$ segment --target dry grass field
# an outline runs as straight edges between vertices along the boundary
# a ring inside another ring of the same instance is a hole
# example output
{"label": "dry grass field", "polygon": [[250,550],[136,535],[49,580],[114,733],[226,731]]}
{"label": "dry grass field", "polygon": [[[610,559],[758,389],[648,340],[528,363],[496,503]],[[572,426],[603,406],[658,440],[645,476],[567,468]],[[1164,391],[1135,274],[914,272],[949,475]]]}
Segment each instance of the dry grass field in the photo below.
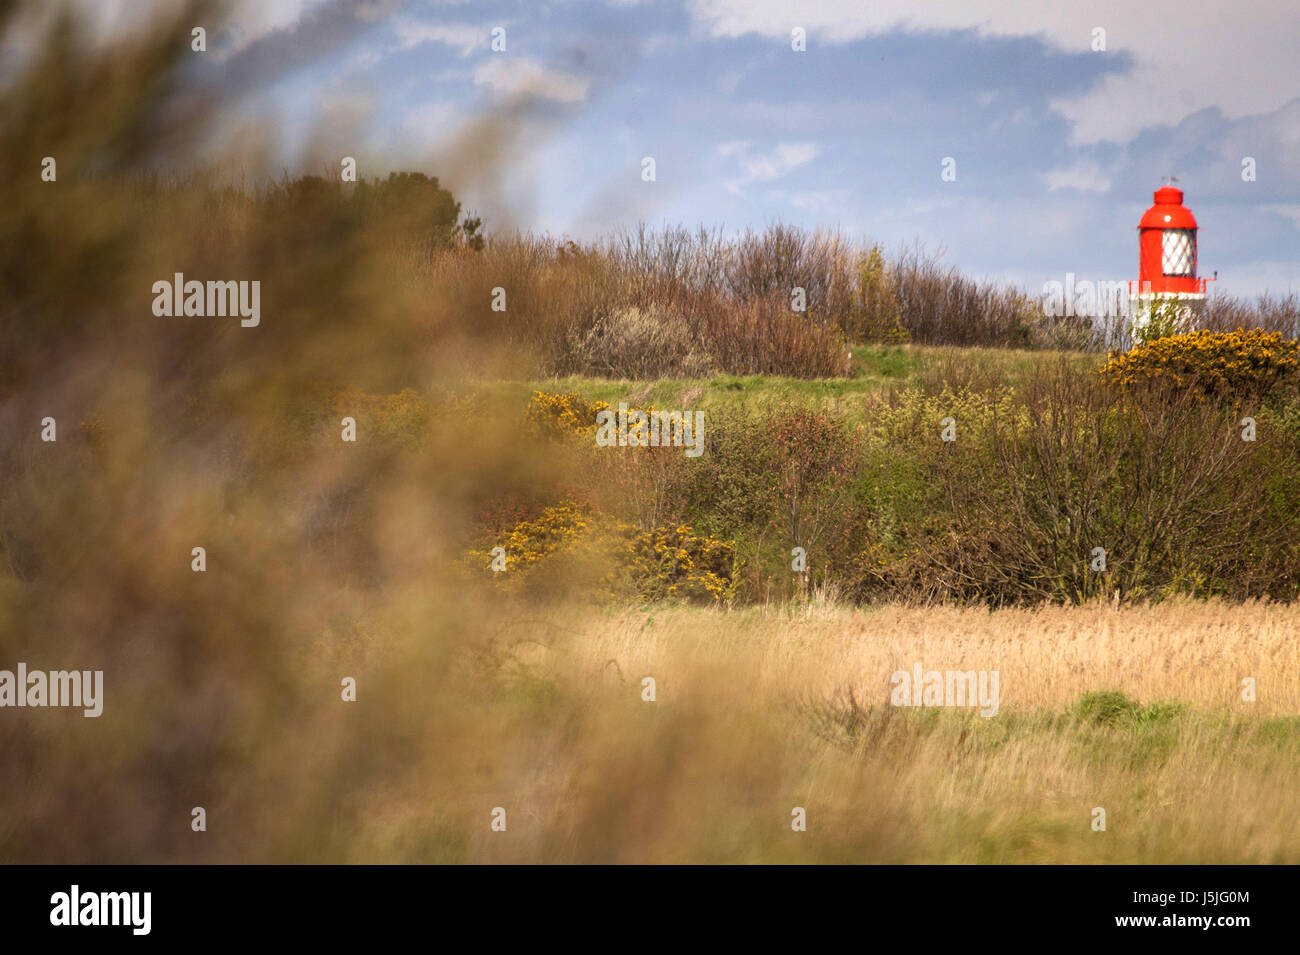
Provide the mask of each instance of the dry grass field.
{"label": "dry grass field", "polygon": [[[361,719],[386,733],[422,735],[397,783],[365,792],[365,812],[308,856],[356,861],[583,862],[1274,863],[1300,861],[1300,807],[1295,770],[1300,756],[1295,609],[1172,602],[1156,607],[986,611],[887,607],[865,612],[822,607],[796,613],[756,610],[728,613],[688,609],[603,613],[575,608],[538,616],[497,608],[448,663],[449,685],[429,687],[455,717],[402,727],[368,714]],[[1000,672],[1001,712],[989,719],[963,709],[888,706],[890,673],[919,663],[938,669],[996,669]],[[1077,705],[1086,692],[1119,689],[1140,706],[1084,711]],[[384,695],[394,700],[414,694],[420,670],[385,671]],[[373,699],[362,707],[418,719],[408,708]],[[1258,701],[1242,702],[1239,686],[1246,675],[1257,678]],[[506,809],[507,831],[491,831],[490,812]],[[793,808],[806,809],[807,831],[791,830]],[[1106,831],[1091,826],[1097,806],[1106,810]],[[643,678],[655,679],[655,700],[644,700]],[[382,650],[389,659],[406,657],[399,642]]]}
{"label": "dry grass field", "polygon": [[[1151,608],[1082,607],[1003,611],[885,608],[864,612],[822,608],[803,613],[652,611],[599,616],[578,612],[501,637],[494,662],[504,697],[476,740],[481,808],[464,807],[468,824],[491,803],[515,806],[508,833],[478,832],[459,850],[467,860],[888,862],[1267,863],[1300,861],[1300,803],[1295,769],[1300,755],[1300,654],[1294,640],[1300,610],[1174,602]],[[937,669],[996,669],[1000,672],[1001,712],[989,720],[966,710],[889,707],[889,676],[918,662]],[[1140,704],[1178,703],[1124,713],[1083,715],[1074,707],[1086,692],[1119,689]],[[791,831],[791,810],[807,809],[807,832]],[[1258,701],[1242,702],[1241,683],[1255,676]],[[640,698],[645,675],[656,679],[656,702]],[[1107,831],[1092,831],[1093,808],[1106,809]]]}

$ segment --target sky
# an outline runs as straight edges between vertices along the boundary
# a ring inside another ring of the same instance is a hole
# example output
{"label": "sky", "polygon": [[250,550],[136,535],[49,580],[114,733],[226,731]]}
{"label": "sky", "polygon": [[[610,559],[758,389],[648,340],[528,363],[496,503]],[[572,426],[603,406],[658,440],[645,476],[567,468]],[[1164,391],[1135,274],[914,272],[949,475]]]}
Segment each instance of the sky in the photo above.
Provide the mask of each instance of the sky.
{"label": "sky", "polygon": [[[438,176],[492,228],[519,227],[587,241],[642,221],[737,231],[776,222],[837,229],[892,251],[917,242],[976,278],[1012,282],[1033,291],[1072,272],[1079,279],[1114,281],[1137,277],[1137,222],[1165,177],[1174,175],[1200,225],[1200,271],[1230,295],[1300,292],[1300,4],[1295,1],[1101,0],[1097,2],[842,0],[559,0],[515,3],[418,0],[230,0],[198,71],[241,90],[227,117],[230,131],[251,117],[275,117],[273,150],[280,165],[302,169],[354,155],[363,176],[413,168]],[[141,0],[85,0],[108,31],[129,29]],[[655,181],[642,179],[646,157],[655,159]],[[805,50],[792,49],[794,29],[803,30]],[[492,49],[494,29],[506,49]]]}

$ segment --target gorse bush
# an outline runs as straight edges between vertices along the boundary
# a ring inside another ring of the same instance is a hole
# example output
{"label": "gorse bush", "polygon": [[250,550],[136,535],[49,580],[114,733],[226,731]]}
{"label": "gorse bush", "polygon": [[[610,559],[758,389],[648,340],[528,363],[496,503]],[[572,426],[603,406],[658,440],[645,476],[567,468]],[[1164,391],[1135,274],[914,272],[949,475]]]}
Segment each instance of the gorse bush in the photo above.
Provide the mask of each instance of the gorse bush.
{"label": "gorse bush", "polygon": [[627,561],[627,571],[636,592],[646,599],[680,599],[718,601],[728,598],[732,595],[736,555],[734,542],[726,541],[707,535],[697,535],[688,525],[678,525],[636,534],[625,542],[624,551]]}
{"label": "gorse bush", "polygon": [[[535,519],[518,523],[502,539],[469,551],[461,561],[461,571],[471,577],[489,573],[497,586],[529,589],[530,593],[560,592],[569,587],[582,587],[589,596],[619,599],[718,601],[731,597],[735,555],[734,544],[708,535],[697,535],[689,526],[679,525],[644,531],[569,501],[548,508]],[[506,570],[494,570],[492,547],[502,547]]]}
{"label": "gorse bush", "polygon": [[[522,521],[514,527],[506,538],[497,545],[503,547],[506,553],[507,569],[518,573],[526,571],[561,550],[567,549],[580,539],[591,524],[592,518],[587,510],[571,503],[563,503],[548,508],[534,520]],[[469,556],[475,565],[490,570],[490,556],[476,552]]]}
{"label": "gorse bush", "polygon": [[1239,329],[1232,332],[1199,331],[1160,338],[1138,346],[1126,353],[1114,354],[1098,372],[1104,380],[1129,389],[1147,387],[1168,391],[1188,390],[1205,397],[1243,401],[1256,401],[1273,396],[1294,397],[1300,389],[1300,342],[1283,337],[1281,333]]}
{"label": "gorse bush", "polygon": [[597,426],[596,417],[601,411],[609,409],[608,403],[601,401],[589,401],[577,392],[557,393],[534,391],[525,414],[525,419],[529,425],[551,436],[593,435]]}

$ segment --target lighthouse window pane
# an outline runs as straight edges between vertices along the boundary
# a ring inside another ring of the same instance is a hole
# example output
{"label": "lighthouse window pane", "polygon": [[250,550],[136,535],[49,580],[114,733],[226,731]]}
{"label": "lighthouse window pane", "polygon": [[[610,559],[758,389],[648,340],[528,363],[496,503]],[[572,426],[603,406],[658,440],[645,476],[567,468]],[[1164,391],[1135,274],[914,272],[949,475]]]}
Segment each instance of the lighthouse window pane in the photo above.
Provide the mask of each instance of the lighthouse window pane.
{"label": "lighthouse window pane", "polygon": [[1193,276],[1195,271],[1195,238],[1192,230],[1174,229],[1165,229],[1163,233],[1162,256],[1162,271],[1166,276]]}

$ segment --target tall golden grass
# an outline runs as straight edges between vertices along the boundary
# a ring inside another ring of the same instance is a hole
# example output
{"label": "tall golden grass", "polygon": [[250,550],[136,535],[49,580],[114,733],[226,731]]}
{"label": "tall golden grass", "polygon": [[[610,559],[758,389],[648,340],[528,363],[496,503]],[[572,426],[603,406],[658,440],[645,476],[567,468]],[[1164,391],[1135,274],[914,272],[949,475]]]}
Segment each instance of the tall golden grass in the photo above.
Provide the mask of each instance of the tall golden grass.
{"label": "tall golden grass", "polygon": [[[388,543],[384,584],[330,576],[318,557],[281,562],[259,553],[255,571],[221,570],[216,581],[172,583],[171,607],[120,591],[42,607],[48,629],[17,651],[46,666],[74,657],[106,669],[105,717],[31,710],[4,714],[6,788],[0,853],[8,861],[517,862],[926,862],[1267,863],[1300,861],[1295,767],[1300,751],[1300,655],[1293,639],[1300,611],[1290,607],[1170,601],[1155,607],[1048,607],[1032,610],[882,607],[859,612],[815,603],[798,612],[761,608],[740,612],[660,607],[621,611],[507,601],[447,587],[417,543],[415,499],[396,500],[370,541]],[[1001,711],[990,719],[966,710],[889,707],[890,673],[919,663],[928,669],[997,669]],[[1158,719],[1093,723],[1074,707],[1084,693],[1110,688],[1146,705],[1178,701]],[[121,549],[144,589],[169,575],[145,573],[153,546]],[[208,809],[208,832],[188,830],[193,805]],[[357,679],[358,701],[341,702],[343,676]],[[808,832],[789,828],[796,805],[808,812]],[[196,617],[186,630],[174,613],[183,599]],[[490,828],[494,808],[506,809],[506,832]],[[1105,833],[1090,827],[1096,806],[1108,813]],[[1256,702],[1241,699],[1246,676],[1257,684]],[[643,700],[643,678],[655,679],[656,700]]]}

